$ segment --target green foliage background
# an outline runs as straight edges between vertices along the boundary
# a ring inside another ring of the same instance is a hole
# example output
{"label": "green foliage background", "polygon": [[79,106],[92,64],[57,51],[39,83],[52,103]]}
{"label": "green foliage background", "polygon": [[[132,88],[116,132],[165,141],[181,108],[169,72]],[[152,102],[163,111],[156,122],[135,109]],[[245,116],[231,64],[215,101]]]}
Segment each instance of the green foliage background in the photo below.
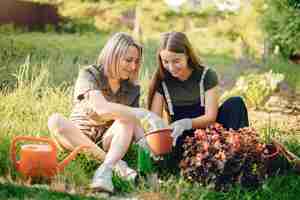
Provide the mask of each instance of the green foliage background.
{"label": "green foliage background", "polygon": [[[9,158],[9,147],[12,137],[19,135],[50,136],[47,126],[47,119],[53,112],[58,112],[67,117],[71,109],[72,86],[80,67],[84,65],[93,63],[110,34],[117,31],[133,32],[132,24],[123,22],[121,16],[128,16],[135,12],[137,5],[141,7],[142,14],[140,20],[142,28],[145,51],[145,57],[140,78],[142,86],[142,105],[144,105],[149,78],[152,74],[156,65],[155,54],[158,43],[158,37],[160,32],[173,30],[186,32],[200,56],[203,62],[216,69],[220,74],[227,72],[234,74],[237,68],[233,67],[237,58],[245,56],[250,57],[257,62],[261,55],[264,34],[259,27],[261,16],[266,12],[267,16],[272,4],[265,8],[263,0],[253,0],[253,6],[245,8],[240,12],[220,12],[214,6],[202,10],[190,11],[185,4],[180,11],[170,10],[162,0],[128,0],[33,0],[43,3],[51,3],[57,5],[61,14],[69,19],[61,27],[61,32],[56,33],[52,27],[47,27],[46,33],[36,32],[28,33],[11,25],[0,27],[0,131],[0,177],[12,176],[13,172]],[[221,193],[213,192],[199,185],[193,185],[177,177],[172,177],[159,183],[157,187],[152,187],[141,181],[137,187],[114,178],[118,191],[139,193],[146,192],[154,192],[167,194],[172,197],[177,196],[181,199],[296,199],[299,192],[299,179],[293,174],[283,177],[275,177],[266,182],[261,188],[255,191],[249,191],[236,187],[227,193]],[[276,31],[267,32],[270,38],[274,37],[274,45],[278,41],[283,41],[282,48],[291,47],[296,48],[298,44],[298,14],[281,14],[274,8],[269,19],[274,19],[270,25],[270,30],[276,30],[278,23],[282,29],[282,34]],[[87,185],[98,163],[88,157],[81,155],[67,167],[61,179],[76,186]],[[46,191],[27,190],[9,185],[0,185],[0,197],[4,199],[28,198],[33,199],[52,198],[59,197]],[[299,88],[300,84],[299,75],[299,69],[280,58],[269,62],[261,70],[272,69],[277,73],[283,73],[293,88]],[[255,105],[259,103],[264,94],[268,94],[256,80],[258,76],[250,74],[248,77],[252,86],[250,99]],[[299,144],[290,142],[298,138],[292,134],[285,139],[291,150],[299,155]],[[136,153],[133,148],[126,158],[131,166],[136,166]],[[58,157],[62,160],[68,153],[63,151]],[[286,30],[282,24],[288,25],[293,31]],[[243,94],[243,89],[234,94]],[[287,22],[290,15],[294,19]],[[73,198],[61,195],[67,199]],[[21,192],[26,193],[22,197]],[[247,47],[242,48],[242,44]]]}
{"label": "green foliage background", "polygon": [[287,57],[296,52],[300,50],[300,4],[298,0],[266,0],[266,9],[263,16],[263,26],[268,36],[268,40],[272,43],[273,49],[276,45],[280,47],[280,50],[283,55]]}

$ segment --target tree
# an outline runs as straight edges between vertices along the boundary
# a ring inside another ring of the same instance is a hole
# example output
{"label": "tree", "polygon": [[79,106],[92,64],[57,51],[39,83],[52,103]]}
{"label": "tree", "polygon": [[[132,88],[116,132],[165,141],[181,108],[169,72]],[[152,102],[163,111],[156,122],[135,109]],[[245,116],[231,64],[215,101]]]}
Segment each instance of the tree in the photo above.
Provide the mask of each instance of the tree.
{"label": "tree", "polygon": [[277,45],[280,49],[280,53],[285,57],[288,57],[296,53],[299,51],[300,43],[300,0],[267,0],[266,9],[263,16],[263,25],[264,29],[267,33],[268,39],[271,43],[272,49],[274,49]]}

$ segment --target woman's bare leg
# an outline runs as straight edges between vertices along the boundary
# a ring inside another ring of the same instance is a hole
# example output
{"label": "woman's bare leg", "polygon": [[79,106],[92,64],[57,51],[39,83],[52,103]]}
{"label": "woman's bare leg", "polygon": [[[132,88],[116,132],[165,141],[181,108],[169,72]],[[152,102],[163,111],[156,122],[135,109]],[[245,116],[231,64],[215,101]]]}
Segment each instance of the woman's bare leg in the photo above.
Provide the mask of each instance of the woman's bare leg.
{"label": "woman's bare leg", "polygon": [[103,148],[108,151],[105,158],[104,163],[107,165],[114,166],[118,161],[122,159],[127,152],[133,138],[134,129],[136,125],[133,123],[128,121],[122,120],[116,120],[103,136]]}
{"label": "woman's bare leg", "polygon": [[81,145],[88,145],[92,147],[90,151],[96,158],[101,160],[113,167],[117,162],[123,158],[127,151],[134,137],[139,139],[143,134],[143,129],[131,122],[123,120],[116,120],[110,128],[106,132],[103,137],[103,150],[108,151],[107,154],[97,145],[84,134],[69,120],[59,114],[53,114],[48,121],[48,127],[52,134],[55,134],[55,136],[64,147],[71,150],[75,147]]}
{"label": "woman's bare leg", "polygon": [[[103,149],[107,152],[108,151],[111,144],[112,139],[115,132],[117,131],[112,128],[109,128],[105,133],[103,137],[103,140],[102,145]],[[134,128],[134,132],[133,130],[134,136],[134,140],[137,141],[143,137],[144,135],[144,129],[140,126],[139,125],[135,125]]]}
{"label": "woman's bare leg", "polygon": [[64,147],[68,149],[72,149],[80,145],[86,145],[91,146],[90,150],[89,150],[96,158],[100,160],[104,160],[106,155],[104,151],[99,147],[91,140],[84,134],[81,132],[79,128],[75,126],[72,122],[61,115],[56,113],[49,117],[48,123],[48,127],[52,134],[55,134],[55,136]]}

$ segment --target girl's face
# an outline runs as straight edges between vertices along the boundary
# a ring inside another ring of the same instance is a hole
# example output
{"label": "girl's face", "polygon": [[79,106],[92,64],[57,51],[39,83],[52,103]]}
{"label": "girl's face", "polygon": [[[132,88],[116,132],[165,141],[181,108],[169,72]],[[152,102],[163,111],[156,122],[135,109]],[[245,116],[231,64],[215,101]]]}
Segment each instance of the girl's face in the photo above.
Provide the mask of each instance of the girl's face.
{"label": "girl's face", "polygon": [[139,50],[134,46],[129,46],[128,50],[127,51],[120,61],[120,79],[124,80],[129,79],[129,78],[132,74],[137,72],[139,69],[141,60]]}
{"label": "girl's face", "polygon": [[191,69],[188,66],[188,57],[183,53],[177,53],[170,51],[166,50],[162,50],[160,53],[161,60],[164,68],[169,72],[170,72],[172,76],[179,79],[180,80],[186,80],[190,74],[191,73]]}

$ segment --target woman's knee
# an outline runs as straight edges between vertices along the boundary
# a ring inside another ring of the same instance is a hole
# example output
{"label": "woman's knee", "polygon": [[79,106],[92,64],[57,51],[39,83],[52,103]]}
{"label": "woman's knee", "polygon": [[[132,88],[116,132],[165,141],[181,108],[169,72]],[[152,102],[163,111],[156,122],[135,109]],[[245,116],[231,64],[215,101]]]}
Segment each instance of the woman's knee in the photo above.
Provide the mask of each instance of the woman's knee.
{"label": "woman's knee", "polygon": [[102,146],[105,151],[108,151],[110,147],[113,137],[117,137],[122,135],[126,135],[126,139],[127,138],[130,140],[132,140],[134,133],[135,124],[129,121],[121,120],[115,120],[111,128],[103,135]]}
{"label": "woman's knee", "polygon": [[48,127],[50,131],[56,132],[60,133],[62,130],[64,126],[63,123],[64,125],[64,118],[61,114],[57,113],[56,113],[54,114],[53,114],[49,117],[48,122]]}
{"label": "woman's knee", "polygon": [[48,120],[48,127],[51,133],[53,138],[58,146],[62,147],[69,150],[73,150],[74,148],[74,147],[65,137],[65,130],[64,132],[65,126],[65,118],[61,115],[57,113],[55,113],[50,116]]}
{"label": "woman's knee", "polygon": [[244,101],[241,97],[237,96],[233,97],[231,97],[226,100],[223,105],[227,107],[227,106],[230,107],[235,107],[244,108],[246,107]]}
{"label": "woman's knee", "polygon": [[115,120],[111,127],[108,130],[103,136],[105,138],[111,138],[116,134],[125,134],[129,137],[133,136],[134,130],[136,126],[135,124],[129,121],[123,120]]}
{"label": "woman's knee", "polygon": [[126,131],[126,133],[131,133],[131,134],[133,133],[136,126],[137,125],[133,122],[125,120],[116,120],[115,123],[117,123],[120,127],[121,125],[122,129]]}

